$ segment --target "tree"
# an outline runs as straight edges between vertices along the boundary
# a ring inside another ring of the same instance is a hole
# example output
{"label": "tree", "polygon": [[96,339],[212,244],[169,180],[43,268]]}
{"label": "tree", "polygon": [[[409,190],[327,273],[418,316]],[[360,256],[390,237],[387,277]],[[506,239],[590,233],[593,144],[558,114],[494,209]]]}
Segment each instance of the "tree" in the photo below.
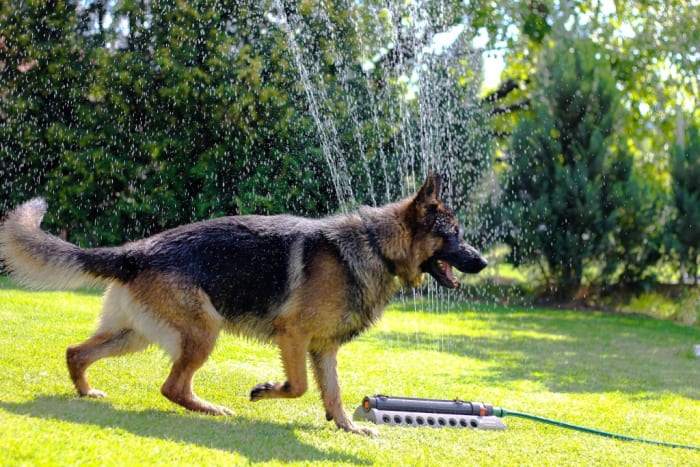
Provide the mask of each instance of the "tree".
{"label": "tree", "polygon": [[2,212],[30,196],[45,195],[53,207],[46,224],[81,244],[117,243],[197,219],[223,214],[292,212],[319,215],[359,203],[380,204],[406,193],[425,170],[450,169],[450,192],[456,201],[466,199],[488,155],[484,135],[474,136],[479,111],[471,106],[479,80],[472,77],[464,47],[441,55],[425,51],[435,34],[460,22],[460,5],[448,10],[427,5],[394,5],[389,9],[376,2],[327,2],[322,7],[312,2],[178,1],[124,0],[113,2],[97,0],[82,2],[26,2],[2,5],[0,24],[3,84],[0,150],[3,178]]}
{"label": "tree", "polygon": [[610,68],[596,56],[597,48],[588,39],[564,38],[544,51],[533,83],[538,92],[533,96],[531,116],[518,122],[513,138],[508,170],[504,183],[505,210],[514,224],[506,240],[511,247],[516,262],[541,261],[542,269],[551,286],[562,299],[572,297],[581,285],[585,266],[600,254],[614,229],[616,209],[620,200],[611,195],[616,185],[629,179],[628,160],[615,146],[615,130],[621,121],[620,97]]}
{"label": "tree", "polygon": [[684,131],[680,127],[678,139],[671,149],[671,169],[673,204],[676,210],[675,214],[669,222],[668,229],[673,235],[672,247],[677,253],[680,259],[681,271],[686,271],[693,278],[693,282],[697,285],[699,276],[700,248],[700,126],[696,123],[691,125]]}
{"label": "tree", "polygon": [[52,170],[61,175],[66,169],[63,160],[64,155],[72,153],[79,145],[81,140],[89,131],[81,120],[81,114],[89,103],[85,95],[94,69],[87,57],[83,39],[77,30],[83,17],[75,1],[30,1],[19,4],[15,2],[3,2],[0,8],[0,76],[3,83],[0,99],[0,202],[0,212],[24,200],[27,196],[38,195],[50,179]]}
{"label": "tree", "polygon": [[606,183],[602,188],[602,197],[605,216],[609,217],[612,229],[602,243],[598,258],[589,258],[590,263],[597,260],[602,266],[601,270],[596,269],[596,284],[605,287],[625,287],[638,290],[657,281],[655,265],[659,262],[664,253],[664,224],[659,221],[663,216],[668,197],[664,188],[664,177],[658,173],[653,164],[639,164],[624,143],[620,143],[616,153],[611,156],[606,177],[615,183]]}
{"label": "tree", "polygon": [[271,23],[257,2],[153,2],[146,0],[126,0],[118,2],[25,2],[15,8],[4,4],[2,25],[4,86],[0,148],[4,210],[37,193],[48,197],[53,207],[47,225],[64,230],[69,239],[85,244],[118,243],[196,219],[222,214],[291,211],[303,214],[328,212],[336,207],[324,163],[311,136],[314,126],[305,111],[296,72],[285,52],[284,35]]}

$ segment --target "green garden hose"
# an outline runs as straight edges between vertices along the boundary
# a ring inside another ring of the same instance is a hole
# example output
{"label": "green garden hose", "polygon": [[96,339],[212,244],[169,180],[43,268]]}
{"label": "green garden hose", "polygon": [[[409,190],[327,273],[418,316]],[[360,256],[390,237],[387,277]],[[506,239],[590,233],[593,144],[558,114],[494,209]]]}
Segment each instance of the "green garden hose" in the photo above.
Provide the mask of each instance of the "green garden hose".
{"label": "green garden hose", "polygon": [[689,445],[652,440],[613,433],[559,421],[539,416],[500,408],[494,408],[494,415],[498,417],[513,416],[548,424],[564,428],[601,436],[624,441],[632,441],[661,446],[694,450],[700,450],[700,446]]}

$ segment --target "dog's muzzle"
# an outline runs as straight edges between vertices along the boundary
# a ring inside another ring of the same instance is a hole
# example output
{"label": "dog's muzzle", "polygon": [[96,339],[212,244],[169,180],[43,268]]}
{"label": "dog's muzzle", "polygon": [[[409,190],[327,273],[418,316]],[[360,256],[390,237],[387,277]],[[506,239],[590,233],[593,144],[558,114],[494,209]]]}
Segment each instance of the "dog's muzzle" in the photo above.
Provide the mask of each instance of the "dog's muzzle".
{"label": "dog's muzzle", "polygon": [[475,274],[481,271],[488,265],[488,261],[484,258],[478,250],[464,242],[460,242],[459,247],[453,250],[440,250],[422,264],[421,267],[422,271],[431,274],[441,286],[452,289],[459,287],[459,282],[452,271],[452,266],[464,273]]}

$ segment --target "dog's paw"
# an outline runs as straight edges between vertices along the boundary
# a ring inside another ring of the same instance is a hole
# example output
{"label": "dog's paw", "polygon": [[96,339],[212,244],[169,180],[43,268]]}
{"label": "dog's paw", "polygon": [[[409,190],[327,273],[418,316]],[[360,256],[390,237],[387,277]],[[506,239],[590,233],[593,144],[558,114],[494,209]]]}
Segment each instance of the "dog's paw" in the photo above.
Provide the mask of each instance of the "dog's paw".
{"label": "dog's paw", "polygon": [[373,428],[355,425],[355,424],[348,420],[347,423],[337,423],[338,427],[348,432],[366,436],[376,437],[379,434],[377,430]]}
{"label": "dog's paw", "polygon": [[271,391],[275,388],[275,383],[269,382],[265,383],[261,383],[257,385],[251,390],[250,397],[250,401],[257,401],[264,398],[264,394]]}
{"label": "dog's paw", "polygon": [[[337,427],[351,433],[353,433],[365,436],[378,436],[378,431],[372,428],[362,426],[358,426],[353,423],[349,417],[343,412],[337,419],[335,419]],[[328,412],[325,417],[328,418],[330,414]]]}
{"label": "dog's paw", "polygon": [[211,409],[207,411],[206,412],[211,415],[218,416],[229,416],[234,415],[233,411],[224,406],[216,405],[211,405]]}
{"label": "dog's paw", "polygon": [[84,397],[94,398],[98,399],[107,397],[106,396],[106,394],[102,391],[95,389],[89,389],[87,393],[83,394],[80,395]]}
{"label": "dog's paw", "polygon": [[374,437],[378,437],[380,433],[376,429],[368,427],[356,426],[354,431],[352,432],[358,434],[365,436]]}

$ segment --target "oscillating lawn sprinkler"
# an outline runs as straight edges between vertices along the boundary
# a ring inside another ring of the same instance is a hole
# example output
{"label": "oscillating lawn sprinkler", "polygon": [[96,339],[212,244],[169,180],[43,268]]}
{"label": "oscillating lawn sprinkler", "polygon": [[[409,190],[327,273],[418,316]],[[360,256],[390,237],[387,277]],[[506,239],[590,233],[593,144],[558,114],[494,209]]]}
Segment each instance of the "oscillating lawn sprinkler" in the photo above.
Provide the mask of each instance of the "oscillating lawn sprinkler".
{"label": "oscillating lawn sprinkler", "polygon": [[477,402],[468,402],[457,399],[450,400],[423,399],[400,397],[392,397],[381,395],[365,396],[361,405],[354,413],[355,420],[366,420],[378,424],[412,426],[424,426],[438,428],[444,427],[501,430],[506,428],[505,424],[494,414],[494,408],[489,404]]}
{"label": "oscillating lawn sprinkler", "polygon": [[437,428],[445,427],[496,430],[504,430],[507,426],[499,419],[506,416],[514,416],[573,430],[624,441],[633,441],[661,446],[694,450],[700,450],[700,446],[688,445],[652,440],[607,432],[555,420],[535,415],[499,408],[485,403],[463,401],[459,399],[449,400],[425,399],[377,395],[373,396],[365,396],[361,404],[354,413],[354,419],[358,421],[368,421],[378,424],[398,426],[421,426]]}

